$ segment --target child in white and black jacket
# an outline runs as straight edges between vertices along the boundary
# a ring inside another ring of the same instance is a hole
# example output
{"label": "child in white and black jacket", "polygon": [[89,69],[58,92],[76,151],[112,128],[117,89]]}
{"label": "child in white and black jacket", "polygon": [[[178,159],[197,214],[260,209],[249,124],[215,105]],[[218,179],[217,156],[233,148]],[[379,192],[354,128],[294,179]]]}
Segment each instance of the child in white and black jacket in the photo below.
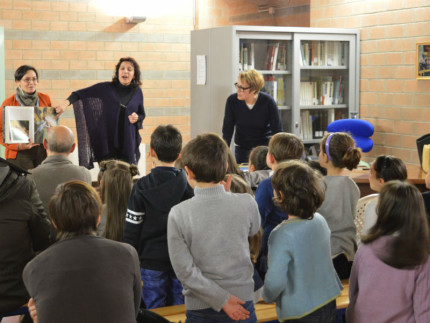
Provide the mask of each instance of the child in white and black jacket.
{"label": "child in white and black jacket", "polygon": [[169,258],[167,242],[167,225],[168,217],[171,207],[193,196],[193,190],[188,184],[185,171],[174,167],[175,162],[178,158],[182,147],[182,137],[179,131],[171,125],[163,125],[157,127],[151,135],[150,155],[155,166],[148,175],[140,179],[134,186],[129,201],[124,229],[124,242],[131,244],[138,250],[141,266],[141,274],[144,287],[142,291],[142,297],[145,304],[148,309],[166,306],[183,304],[182,285],[176,277]]}

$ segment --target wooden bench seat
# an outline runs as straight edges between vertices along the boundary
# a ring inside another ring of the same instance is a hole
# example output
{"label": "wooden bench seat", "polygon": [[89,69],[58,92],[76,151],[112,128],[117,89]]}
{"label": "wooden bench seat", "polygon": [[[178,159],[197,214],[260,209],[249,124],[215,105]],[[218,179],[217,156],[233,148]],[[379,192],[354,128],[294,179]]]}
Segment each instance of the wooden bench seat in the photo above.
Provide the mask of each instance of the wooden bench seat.
{"label": "wooden bench seat", "polygon": [[[162,316],[171,322],[180,322],[184,323],[186,318],[185,311],[185,305],[174,305],[176,306],[171,306],[154,309],[152,311]],[[255,309],[257,318],[257,322],[268,322],[277,320],[277,317],[275,303],[268,304],[263,302],[255,304]],[[337,309],[344,309],[348,307],[349,301],[349,284],[348,280],[343,280],[342,284],[344,288],[341,293],[341,294],[336,300]]]}

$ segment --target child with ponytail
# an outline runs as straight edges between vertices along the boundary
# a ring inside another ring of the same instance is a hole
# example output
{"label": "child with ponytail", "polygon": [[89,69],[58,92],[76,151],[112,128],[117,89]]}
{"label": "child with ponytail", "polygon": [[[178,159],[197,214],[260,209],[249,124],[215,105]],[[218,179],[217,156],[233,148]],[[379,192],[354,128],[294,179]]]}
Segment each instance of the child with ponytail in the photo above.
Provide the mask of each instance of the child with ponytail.
{"label": "child with ponytail", "polygon": [[341,280],[349,277],[353,261],[357,247],[356,242],[356,228],[354,222],[357,203],[360,196],[360,191],[357,185],[346,173],[345,168],[351,170],[357,167],[361,158],[361,153],[360,149],[355,147],[355,143],[353,139],[349,134],[342,132],[326,134],[322,140],[320,146],[319,162],[322,167],[327,169],[327,175],[325,179],[327,183],[327,189],[324,201],[318,211],[326,220],[331,231],[331,251],[334,266]]}

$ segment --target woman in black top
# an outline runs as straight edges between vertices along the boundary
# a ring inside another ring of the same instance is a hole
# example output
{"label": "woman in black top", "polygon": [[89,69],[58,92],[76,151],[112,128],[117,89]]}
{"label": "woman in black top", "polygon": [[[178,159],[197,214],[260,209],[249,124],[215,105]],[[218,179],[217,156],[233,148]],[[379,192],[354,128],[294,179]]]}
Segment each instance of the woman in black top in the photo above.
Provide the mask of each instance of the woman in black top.
{"label": "woman in black top", "polygon": [[234,139],[236,160],[238,164],[243,163],[247,163],[249,154],[252,148],[261,145],[268,145],[270,137],[277,133],[282,131],[282,125],[280,119],[279,111],[276,103],[272,97],[266,93],[260,91],[264,86],[264,80],[262,75],[255,70],[249,70],[241,72],[235,85],[237,92],[229,96],[226,103],[224,119],[222,131],[224,140],[230,145],[234,130],[236,131]]}

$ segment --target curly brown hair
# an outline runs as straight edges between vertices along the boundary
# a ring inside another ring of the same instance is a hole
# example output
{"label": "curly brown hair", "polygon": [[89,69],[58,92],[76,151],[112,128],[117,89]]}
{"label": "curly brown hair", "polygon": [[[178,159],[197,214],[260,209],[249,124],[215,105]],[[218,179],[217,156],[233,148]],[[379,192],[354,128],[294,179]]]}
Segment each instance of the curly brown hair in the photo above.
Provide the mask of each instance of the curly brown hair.
{"label": "curly brown hair", "polygon": [[324,200],[325,192],[327,186],[321,174],[302,161],[289,161],[279,164],[271,180],[272,186],[275,191],[274,203],[283,211],[291,215],[297,216],[303,219],[312,219],[315,212],[321,205]]}
{"label": "curly brown hair", "polygon": [[140,79],[141,76],[140,67],[136,60],[134,58],[130,57],[122,57],[124,58],[120,58],[119,62],[116,64],[115,69],[115,73],[112,79],[113,84],[114,83],[119,83],[119,79],[118,76],[119,70],[121,63],[126,62],[128,62],[132,64],[134,69],[134,79],[132,83],[134,86],[138,86],[142,85],[142,83]]}

